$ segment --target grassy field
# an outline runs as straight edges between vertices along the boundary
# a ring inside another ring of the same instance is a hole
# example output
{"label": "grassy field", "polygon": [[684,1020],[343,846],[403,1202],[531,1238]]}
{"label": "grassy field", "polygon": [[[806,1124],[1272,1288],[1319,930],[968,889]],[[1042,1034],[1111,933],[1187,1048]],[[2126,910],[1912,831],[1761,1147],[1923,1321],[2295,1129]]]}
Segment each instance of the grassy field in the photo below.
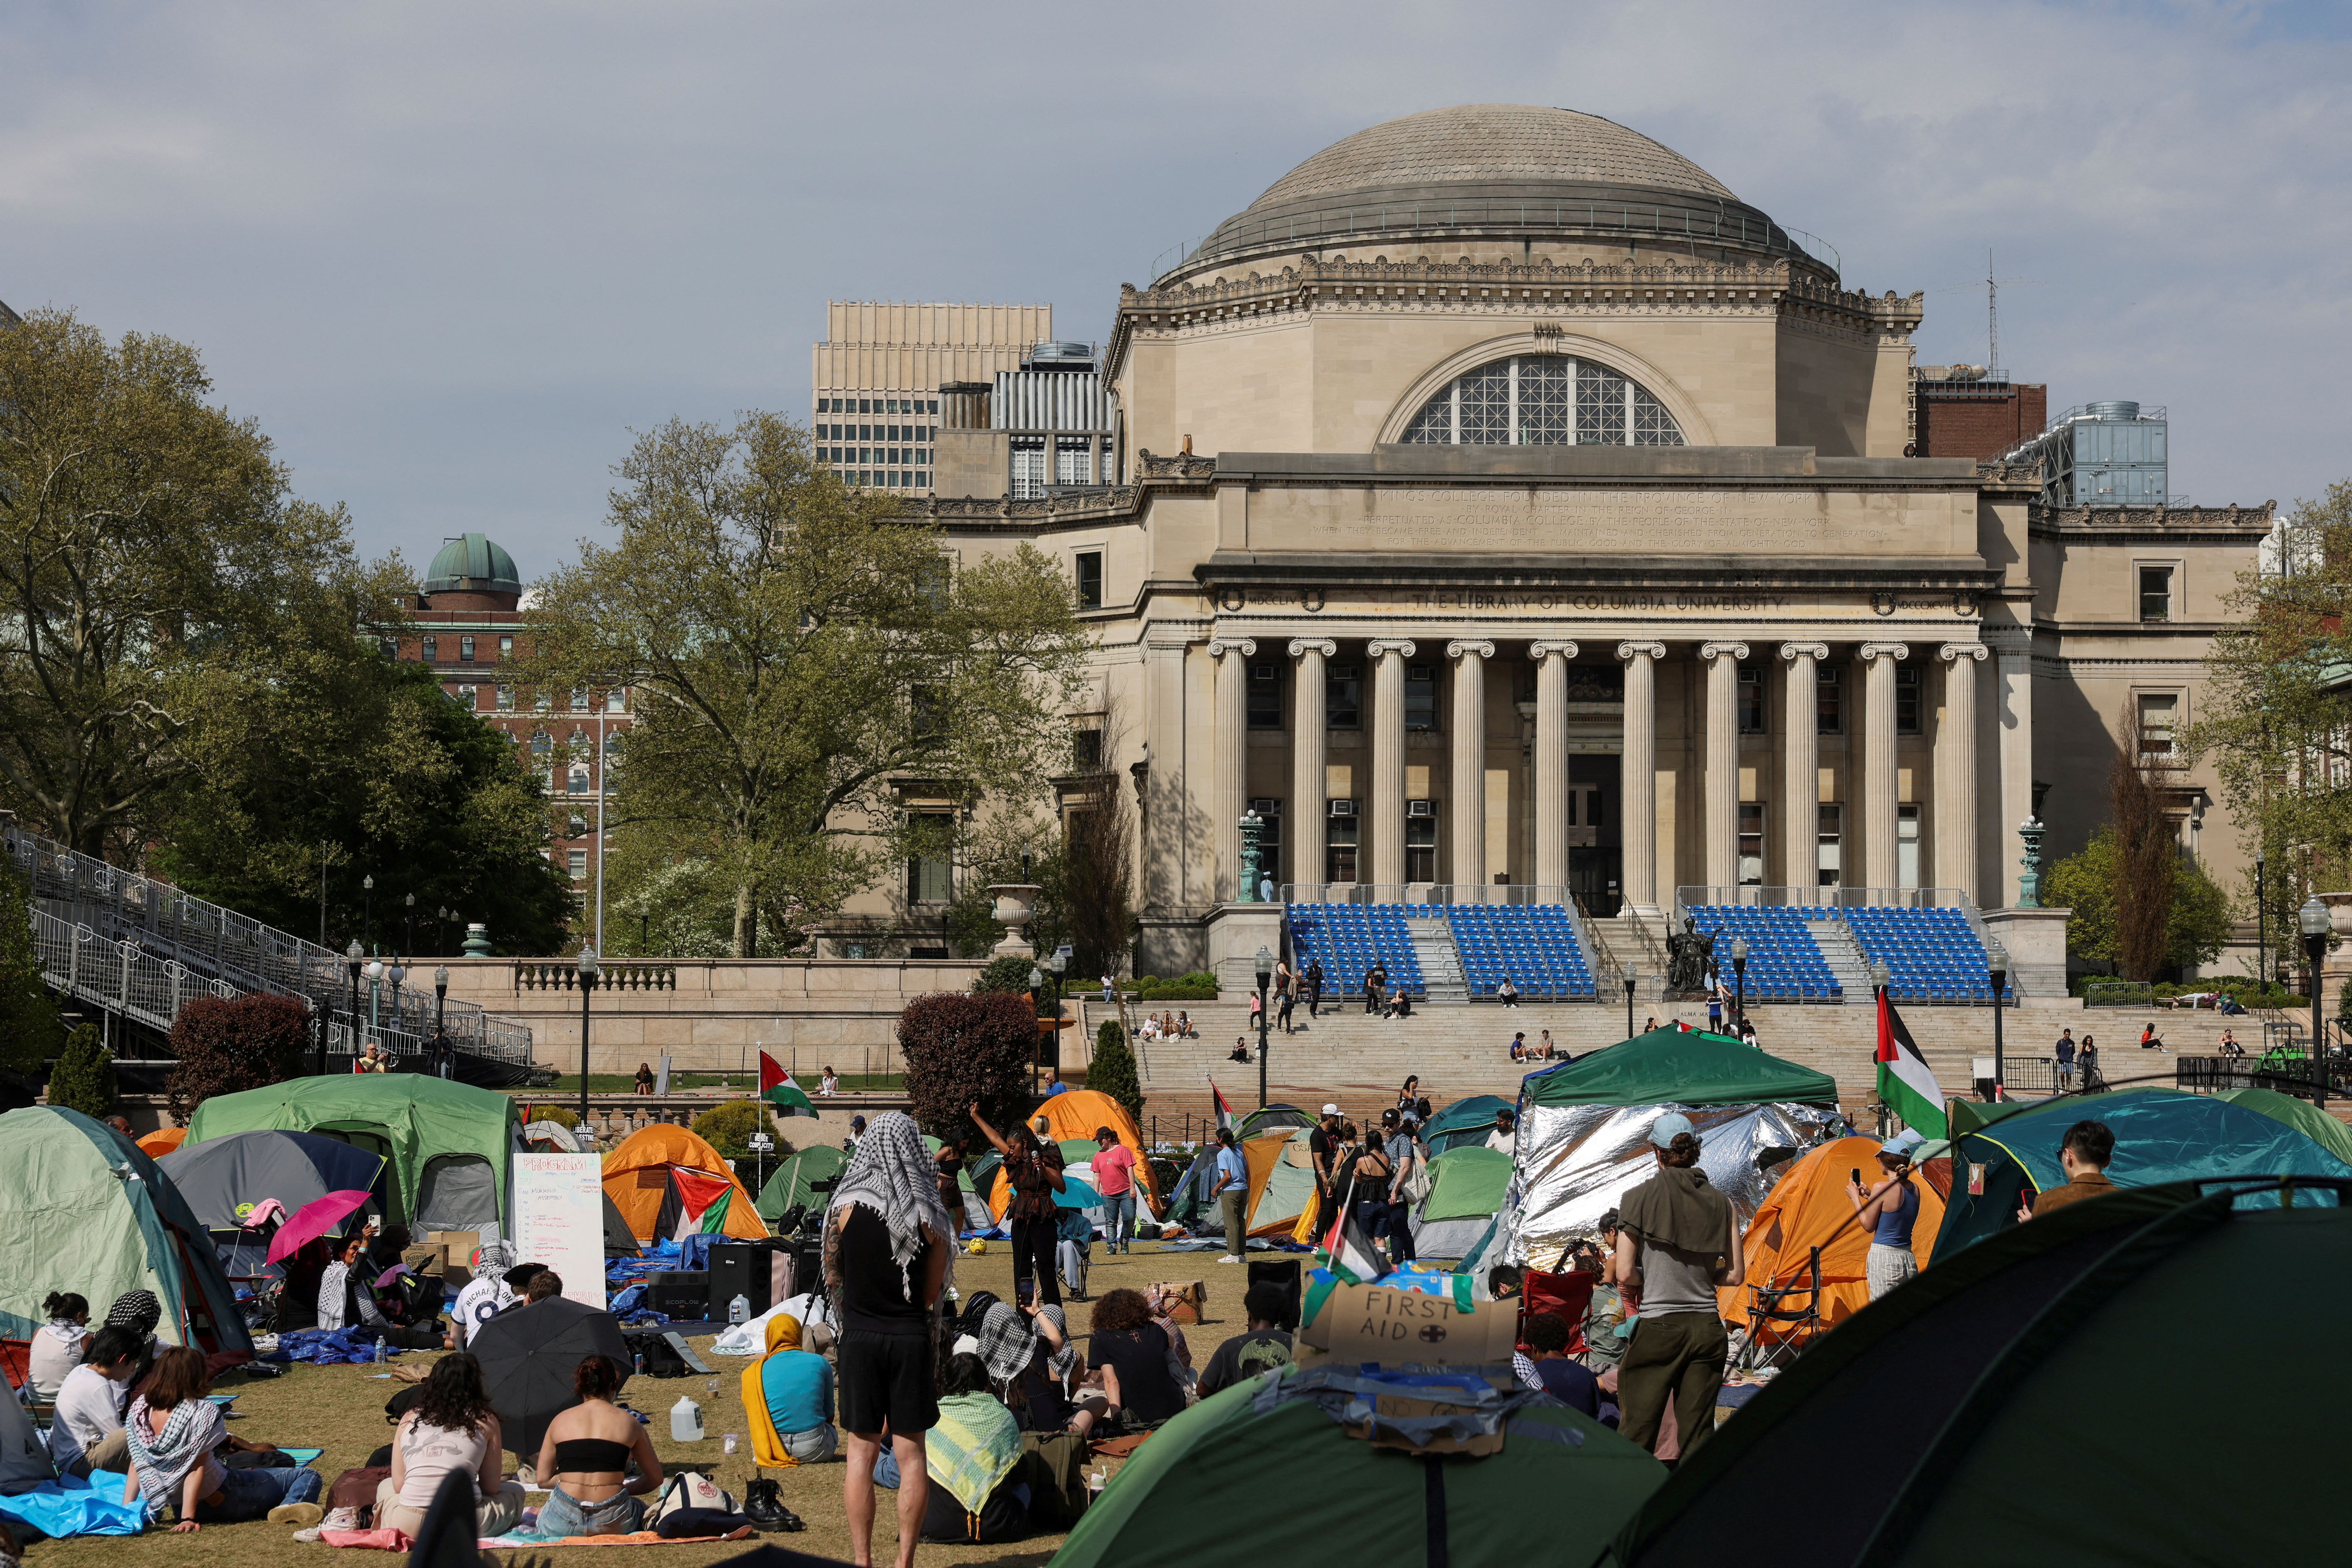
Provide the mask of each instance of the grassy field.
{"label": "grassy field", "polygon": [[[757,1068],[750,1072],[713,1073],[709,1072],[673,1073],[672,1091],[726,1088],[750,1093],[757,1091]],[[839,1079],[841,1092],[897,1092],[904,1088],[903,1075],[867,1075],[844,1074]],[[634,1074],[590,1074],[589,1088],[591,1094],[622,1095],[634,1093]],[[569,1073],[559,1078],[551,1088],[513,1092],[518,1099],[554,1100],[564,1094],[578,1095],[580,1076]],[[814,1096],[817,1081],[813,1076],[803,1083],[803,1089]]]}
{"label": "grassy field", "polygon": [[[372,1366],[298,1366],[279,1380],[248,1382],[232,1373],[216,1390],[239,1394],[231,1428],[238,1437],[326,1449],[315,1467],[328,1481],[390,1439],[382,1405],[403,1384],[376,1379]],[[720,1484],[740,1499],[758,1470],[751,1465],[739,1379],[749,1360],[709,1354],[709,1339],[692,1340],[720,1382],[715,1400],[699,1374],[681,1380],[633,1379],[623,1398],[651,1417],[654,1445],[664,1463],[715,1464]],[[294,1542],[289,1529],[262,1522],[207,1527],[191,1535],[152,1531],[138,1538],[97,1537],[38,1543],[26,1551],[27,1568],[188,1568],[225,1561],[278,1568],[307,1563],[321,1568],[339,1555],[334,1548]],[[1239,1266],[1218,1266],[1213,1253],[1158,1254],[1150,1243],[1125,1258],[1111,1258],[1097,1245],[1088,1289],[1095,1297],[1113,1288],[1192,1278],[1208,1281],[1208,1321],[1186,1330],[1196,1366],[1202,1366],[1219,1344],[1244,1331],[1238,1306],[1246,1274]],[[822,1465],[774,1470],[785,1504],[809,1522],[806,1532],[758,1537],[819,1556],[848,1561],[849,1547],[841,1502],[844,1466],[838,1458]],[[569,1568],[595,1568],[617,1550],[614,1566],[634,1562],[645,1568],[699,1568],[743,1552],[757,1541],[643,1548],[578,1548],[485,1555],[519,1563],[529,1555]],[[965,1563],[1043,1564],[1061,1543],[1059,1536],[1043,1536],[992,1547],[925,1545],[918,1561],[930,1568]],[[986,1256],[958,1258],[955,1283],[965,1295],[982,1288],[1012,1299],[1011,1252],[1000,1242]],[[706,1440],[688,1445],[670,1440],[668,1411],[683,1393],[704,1405]],[[878,1492],[876,1559],[887,1563],[896,1538],[891,1492]],[[741,1436],[737,1455],[722,1458],[722,1435],[731,1431]],[[1070,1305],[1074,1329],[1084,1333],[1087,1304]],[[431,1357],[415,1352],[396,1358],[403,1364],[423,1364]],[[389,1556],[352,1561],[394,1563]]]}

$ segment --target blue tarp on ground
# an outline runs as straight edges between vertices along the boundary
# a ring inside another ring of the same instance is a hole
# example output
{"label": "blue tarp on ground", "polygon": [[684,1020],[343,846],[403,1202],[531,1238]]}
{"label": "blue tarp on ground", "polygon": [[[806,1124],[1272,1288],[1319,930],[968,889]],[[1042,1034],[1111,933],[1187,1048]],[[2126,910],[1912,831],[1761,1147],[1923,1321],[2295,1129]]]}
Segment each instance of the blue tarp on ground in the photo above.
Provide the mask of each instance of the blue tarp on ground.
{"label": "blue tarp on ground", "polygon": [[88,1481],[71,1478],[43,1484],[30,1491],[0,1497],[0,1514],[56,1539],[79,1535],[136,1535],[145,1527],[141,1504],[121,1502],[128,1482],[122,1473],[95,1470]]}

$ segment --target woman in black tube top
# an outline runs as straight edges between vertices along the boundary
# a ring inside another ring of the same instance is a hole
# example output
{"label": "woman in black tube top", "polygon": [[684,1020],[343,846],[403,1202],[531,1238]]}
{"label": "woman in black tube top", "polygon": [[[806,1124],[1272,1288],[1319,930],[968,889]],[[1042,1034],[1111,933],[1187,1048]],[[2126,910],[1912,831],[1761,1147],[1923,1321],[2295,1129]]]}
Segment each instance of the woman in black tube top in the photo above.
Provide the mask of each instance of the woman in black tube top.
{"label": "woman in black tube top", "polygon": [[[590,1355],[578,1363],[573,1386],[583,1403],[556,1415],[547,1427],[536,1463],[536,1476],[553,1489],[540,1512],[538,1530],[542,1534],[563,1537],[632,1533],[641,1528],[646,1507],[641,1495],[658,1491],[664,1475],[644,1425],[614,1403],[626,1375],[621,1365],[607,1356]],[[638,1470],[633,1478],[626,1473],[633,1460]]]}

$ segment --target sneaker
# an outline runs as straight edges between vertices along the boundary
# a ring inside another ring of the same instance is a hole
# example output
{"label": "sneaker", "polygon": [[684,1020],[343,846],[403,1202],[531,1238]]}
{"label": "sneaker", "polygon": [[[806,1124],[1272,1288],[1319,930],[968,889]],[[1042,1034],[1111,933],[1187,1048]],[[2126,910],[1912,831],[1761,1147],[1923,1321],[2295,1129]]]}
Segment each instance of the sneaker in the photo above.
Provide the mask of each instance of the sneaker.
{"label": "sneaker", "polygon": [[313,1542],[320,1540],[321,1531],[358,1531],[366,1527],[362,1510],[354,1505],[330,1509],[319,1524],[297,1531],[294,1538],[298,1541]]}
{"label": "sneaker", "polygon": [[268,1521],[274,1524],[289,1524],[300,1527],[320,1526],[325,1517],[325,1510],[314,1502],[304,1501],[281,1504],[270,1510],[268,1515]]}
{"label": "sneaker", "polygon": [[1218,1262],[1225,1264],[1231,1264],[1242,1262],[1242,1258],[1237,1254],[1227,1254],[1220,1257]]}

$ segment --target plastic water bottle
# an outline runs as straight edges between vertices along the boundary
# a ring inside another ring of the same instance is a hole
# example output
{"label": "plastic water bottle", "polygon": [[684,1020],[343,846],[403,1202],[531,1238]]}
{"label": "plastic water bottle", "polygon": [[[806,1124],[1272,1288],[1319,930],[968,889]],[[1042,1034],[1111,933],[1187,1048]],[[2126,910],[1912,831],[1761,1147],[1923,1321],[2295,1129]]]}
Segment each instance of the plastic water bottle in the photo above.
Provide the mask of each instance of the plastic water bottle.
{"label": "plastic water bottle", "polygon": [[701,1408],[688,1396],[683,1394],[670,1411],[672,1439],[678,1442],[694,1442],[702,1440],[705,1436]]}
{"label": "plastic water bottle", "polygon": [[751,1314],[751,1307],[746,1294],[739,1293],[730,1302],[728,1311],[728,1321],[732,1325],[740,1325],[747,1322]]}
{"label": "plastic water bottle", "polygon": [[379,1365],[383,1362],[386,1342],[384,1337],[380,1333],[373,1345],[373,1363]]}

